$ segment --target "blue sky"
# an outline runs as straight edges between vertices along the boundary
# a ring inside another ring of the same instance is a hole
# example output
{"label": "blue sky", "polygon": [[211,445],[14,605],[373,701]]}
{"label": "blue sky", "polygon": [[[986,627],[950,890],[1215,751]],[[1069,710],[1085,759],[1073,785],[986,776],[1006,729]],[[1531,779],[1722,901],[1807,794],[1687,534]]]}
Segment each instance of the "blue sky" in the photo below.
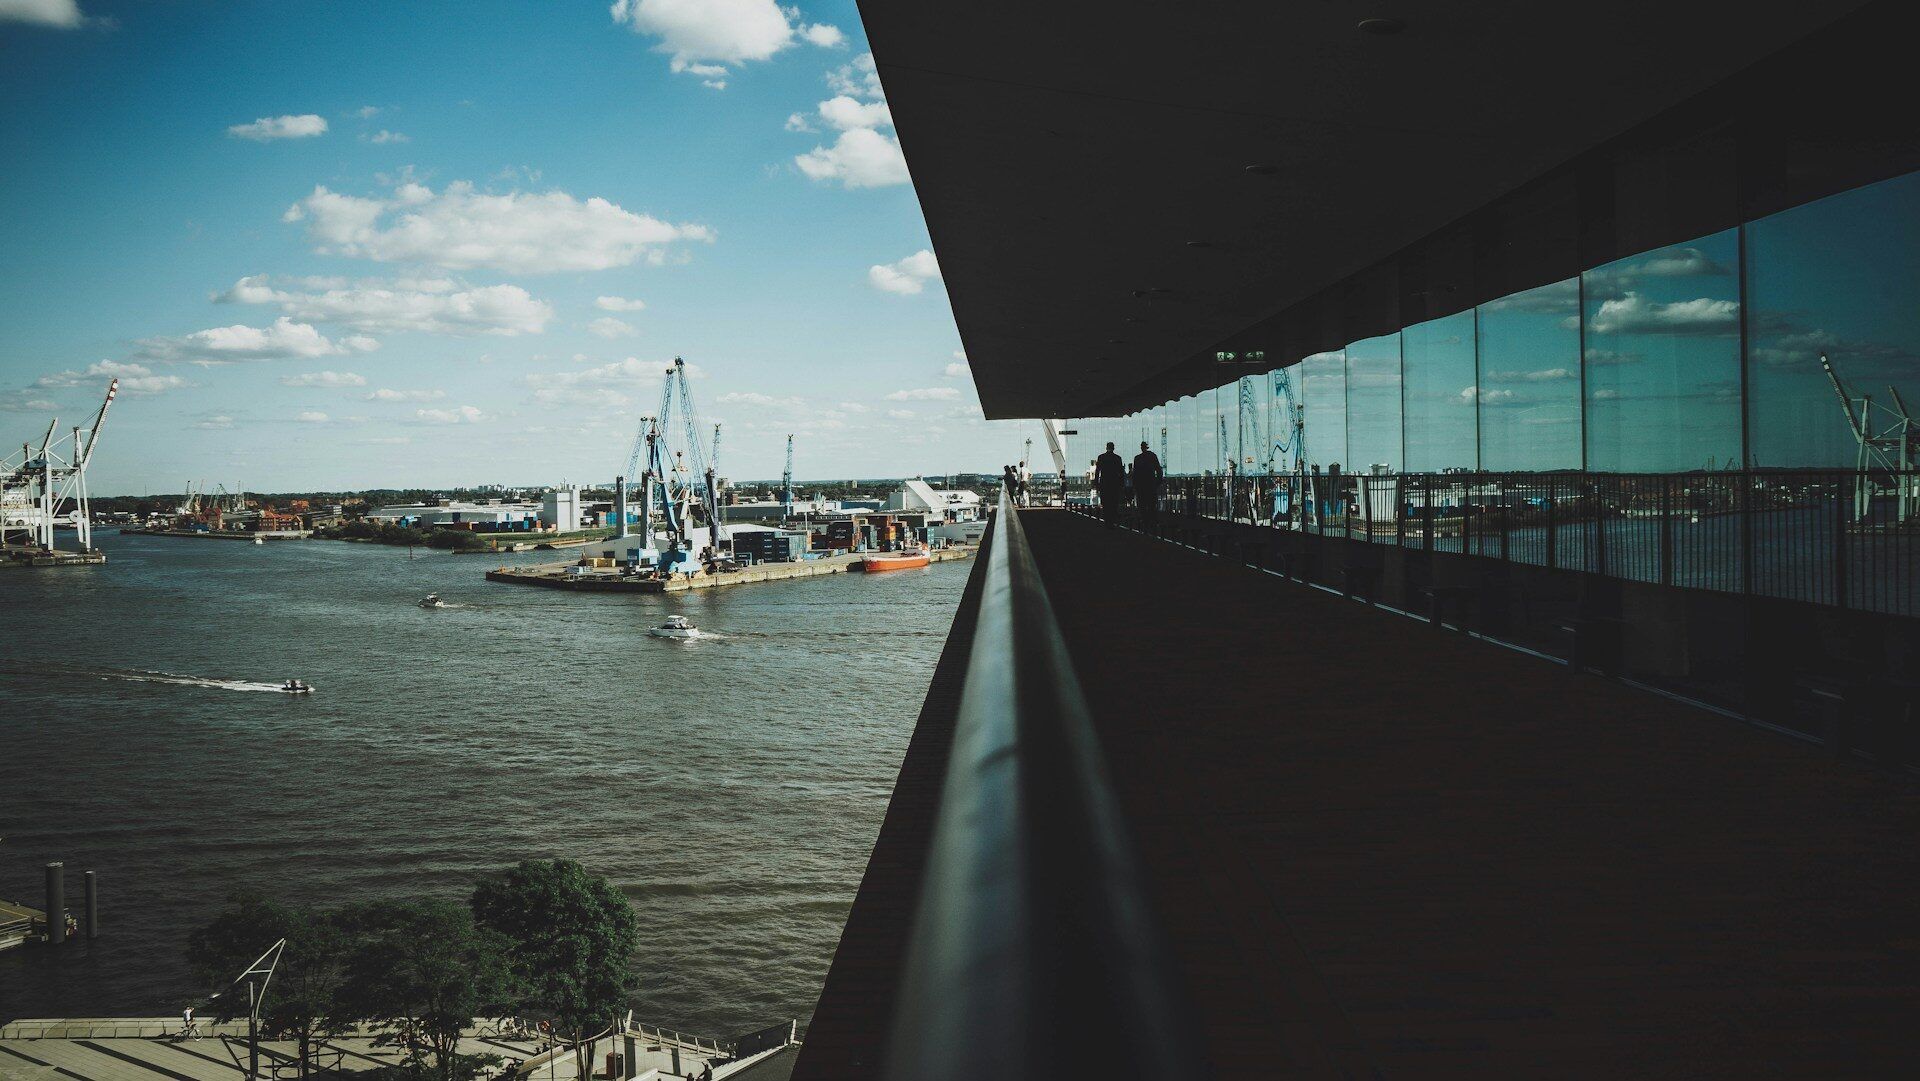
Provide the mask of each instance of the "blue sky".
{"label": "blue sky", "polygon": [[631,3],[118,3],[90,0],[0,0],[0,252],[9,286],[0,296],[0,434],[16,444],[57,413],[67,425],[89,415],[113,373],[123,385],[90,479],[99,492],[178,491],[189,479],[257,490],[608,479],[623,462],[638,417],[657,408],[660,369],[677,353],[696,366],[702,412],[726,425],[722,472],[738,477],[776,476],[790,430],[803,478],[999,468],[1038,425],[984,422],[853,3],[840,0],[780,9],[769,0],[637,0]]}

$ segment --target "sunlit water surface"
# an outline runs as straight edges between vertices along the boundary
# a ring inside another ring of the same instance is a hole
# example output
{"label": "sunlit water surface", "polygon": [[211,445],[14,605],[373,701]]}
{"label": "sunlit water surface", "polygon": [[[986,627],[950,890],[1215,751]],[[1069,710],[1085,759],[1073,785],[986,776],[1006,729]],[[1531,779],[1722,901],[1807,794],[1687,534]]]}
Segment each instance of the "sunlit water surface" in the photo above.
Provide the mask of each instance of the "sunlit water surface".
{"label": "sunlit water surface", "polygon": [[[328,542],[264,544],[108,535],[106,567],[0,571],[0,898],[40,903],[43,863],[64,859],[75,905],[83,869],[99,872],[103,935],[91,945],[0,953],[0,1016],[169,1015],[200,992],[183,963],[184,940],[237,887],[320,904],[402,895],[464,896],[476,879],[526,857],[573,856],[614,881],[630,898],[642,929],[634,1009],[645,1020],[723,1038],[811,1012],[970,564],[954,563],[879,576],[848,575],[665,596],[575,594],[485,583],[483,570],[506,561],[551,561],[556,555],[462,556]],[[694,642],[651,638],[645,632],[669,613],[687,614],[706,634]],[[308,699],[272,691],[291,675],[317,686]],[[453,607],[417,607],[430,590]]]}

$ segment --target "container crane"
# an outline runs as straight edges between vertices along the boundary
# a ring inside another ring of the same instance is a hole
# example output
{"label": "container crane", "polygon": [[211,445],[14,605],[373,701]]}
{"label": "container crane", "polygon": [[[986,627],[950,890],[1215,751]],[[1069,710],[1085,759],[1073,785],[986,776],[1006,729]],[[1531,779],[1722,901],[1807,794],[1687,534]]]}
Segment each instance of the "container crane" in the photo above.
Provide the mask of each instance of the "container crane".
{"label": "container crane", "polygon": [[55,526],[67,523],[74,528],[80,552],[92,553],[91,522],[86,470],[99,440],[105,417],[117,395],[118,379],[110,381],[101,405],[84,437],[79,426],[72,427],[69,437],[55,440],[58,418],[51,420],[36,453],[29,444],[23,444],[17,465],[10,459],[0,463],[0,536],[17,529],[30,535],[32,546],[51,552],[54,548]]}
{"label": "container crane", "polygon": [[793,485],[793,464],[794,436],[790,433],[787,437],[785,463],[782,479],[781,502],[783,521],[792,519],[795,499]]}
{"label": "container crane", "polygon": [[1872,504],[1875,492],[1872,471],[1876,468],[1890,473],[1896,499],[1895,528],[1905,529],[1920,525],[1920,474],[1915,474],[1917,434],[1911,416],[1896,386],[1887,387],[1893,406],[1876,405],[1871,395],[1854,396],[1842,381],[1827,354],[1821,353],[1818,359],[1847,417],[1848,427],[1857,444],[1853,491],[1853,526],[1857,529],[1872,529]]}

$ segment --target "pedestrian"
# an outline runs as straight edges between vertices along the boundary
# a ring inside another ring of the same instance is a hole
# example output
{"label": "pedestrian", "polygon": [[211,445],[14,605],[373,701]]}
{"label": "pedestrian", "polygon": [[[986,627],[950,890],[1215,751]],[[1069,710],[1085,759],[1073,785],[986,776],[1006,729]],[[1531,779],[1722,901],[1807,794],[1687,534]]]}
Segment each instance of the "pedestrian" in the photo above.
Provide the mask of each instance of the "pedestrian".
{"label": "pedestrian", "polygon": [[1096,486],[1100,494],[1104,519],[1109,528],[1114,528],[1119,510],[1126,500],[1127,481],[1125,464],[1116,452],[1112,442],[1107,442],[1105,451],[1096,460]]}
{"label": "pedestrian", "polygon": [[179,1039],[198,1039],[200,1035],[194,1020],[194,1011],[193,1006],[189,1005],[183,1009],[183,1028]]}
{"label": "pedestrian", "polygon": [[1139,518],[1143,529],[1151,530],[1157,527],[1158,499],[1163,473],[1162,464],[1147,442],[1140,443],[1140,452],[1133,460],[1131,468],[1132,485]]}
{"label": "pedestrian", "polygon": [[1018,500],[1018,480],[1012,465],[1003,465],[1003,490],[1010,505],[1016,505]]}

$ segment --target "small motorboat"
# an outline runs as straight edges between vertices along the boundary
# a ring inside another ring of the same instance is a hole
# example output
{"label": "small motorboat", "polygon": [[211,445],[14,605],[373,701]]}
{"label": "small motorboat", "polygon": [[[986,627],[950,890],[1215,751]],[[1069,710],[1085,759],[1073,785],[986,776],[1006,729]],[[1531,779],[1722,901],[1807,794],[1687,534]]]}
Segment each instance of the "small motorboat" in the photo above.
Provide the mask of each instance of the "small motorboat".
{"label": "small motorboat", "polygon": [[862,570],[869,573],[927,567],[930,561],[928,553],[922,549],[915,548],[901,551],[869,553],[862,558]]}
{"label": "small motorboat", "polygon": [[686,617],[678,615],[671,615],[661,625],[651,628],[648,633],[655,637],[677,639],[690,639],[698,637],[699,633],[698,629],[688,621]]}
{"label": "small motorboat", "polygon": [[296,695],[309,695],[313,693],[313,686],[297,679],[287,679],[279,688],[281,693]]}
{"label": "small motorboat", "polygon": [[419,602],[419,606],[423,608],[434,609],[449,607],[436,593],[429,593],[424,599]]}

